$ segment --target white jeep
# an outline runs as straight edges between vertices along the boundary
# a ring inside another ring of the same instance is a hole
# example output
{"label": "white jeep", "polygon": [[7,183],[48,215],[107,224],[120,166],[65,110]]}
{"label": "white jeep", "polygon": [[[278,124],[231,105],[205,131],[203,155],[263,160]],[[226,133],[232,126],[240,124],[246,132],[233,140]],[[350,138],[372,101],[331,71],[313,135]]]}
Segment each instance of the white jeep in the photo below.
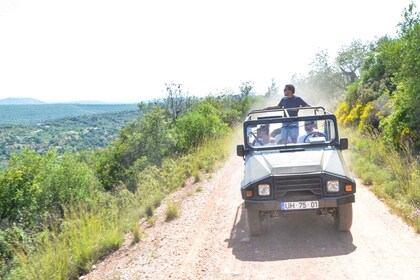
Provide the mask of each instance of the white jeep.
{"label": "white jeep", "polygon": [[[301,107],[297,108],[266,110],[255,110],[249,113],[243,125],[244,144],[237,145],[237,155],[243,157],[245,162],[245,171],[244,178],[241,183],[241,191],[247,216],[249,230],[251,235],[259,235],[262,231],[262,220],[271,217],[277,217],[283,213],[297,211],[313,211],[320,215],[329,214],[333,215],[336,228],[341,231],[349,231],[352,224],[352,204],[355,200],[356,184],[345,163],[341,151],[348,148],[348,140],[344,138],[339,139],[336,117],[321,107]],[[299,110],[297,116],[290,116],[289,112]]]}

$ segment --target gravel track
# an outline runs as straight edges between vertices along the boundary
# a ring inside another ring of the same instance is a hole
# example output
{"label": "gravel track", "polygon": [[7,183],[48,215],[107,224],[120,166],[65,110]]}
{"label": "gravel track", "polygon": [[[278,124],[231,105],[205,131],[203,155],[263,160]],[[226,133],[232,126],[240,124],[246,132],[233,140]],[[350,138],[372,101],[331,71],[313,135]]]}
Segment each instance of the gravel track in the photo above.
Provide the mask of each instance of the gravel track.
{"label": "gravel track", "polygon": [[[87,279],[420,279],[420,237],[398,217],[390,213],[387,207],[359,182],[357,186],[356,202],[353,206],[353,224],[351,232],[337,232],[334,228],[332,217],[317,216],[311,212],[291,213],[278,219],[264,222],[264,233],[258,237],[249,237],[239,189],[241,179],[243,175],[243,160],[235,156],[230,158],[225,165],[211,176],[198,183],[188,182],[185,187],[166,198],[180,203],[181,217],[168,223],[164,221],[166,201],[156,211],[157,220],[153,227],[142,221],[141,225],[145,230],[145,234],[140,242],[130,246],[130,235],[123,247],[95,266],[94,271],[80,278]],[[199,185],[202,189],[201,193],[196,190]]]}

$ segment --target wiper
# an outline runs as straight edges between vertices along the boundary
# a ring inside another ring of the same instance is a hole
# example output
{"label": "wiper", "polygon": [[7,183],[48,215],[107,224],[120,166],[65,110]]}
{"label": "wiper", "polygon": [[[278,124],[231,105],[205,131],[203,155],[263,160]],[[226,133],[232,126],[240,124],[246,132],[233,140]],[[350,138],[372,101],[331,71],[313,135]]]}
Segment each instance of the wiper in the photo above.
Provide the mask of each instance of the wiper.
{"label": "wiper", "polygon": [[290,152],[301,151],[305,151],[305,148],[299,147],[296,148],[282,149],[281,148],[280,153]]}

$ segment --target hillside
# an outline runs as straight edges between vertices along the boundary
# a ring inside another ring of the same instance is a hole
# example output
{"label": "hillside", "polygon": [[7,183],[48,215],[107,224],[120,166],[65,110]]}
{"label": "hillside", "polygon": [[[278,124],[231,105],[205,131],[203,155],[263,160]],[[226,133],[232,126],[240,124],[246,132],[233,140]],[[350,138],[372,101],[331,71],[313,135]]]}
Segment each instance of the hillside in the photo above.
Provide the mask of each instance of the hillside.
{"label": "hillside", "polygon": [[5,125],[0,124],[0,169],[3,169],[8,160],[13,153],[17,153],[21,151],[25,148],[30,148],[39,154],[43,154],[50,150],[55,150],[60,153],[102,148],[115,138],[121,128],[128,123],[136,119],[141,115],[139,110],[126,111],[69,117],[61,119],[49,121],[43,123],[22,125]]}
{"label": "hillside", "polygon": [[137,110],[137,104],[22,104],[18,105],[0,105],[0,124],[12,124],[16,125],[35,124],[52,120],[69,117],[74,117],[82,115],[88,115],[129,110]]}

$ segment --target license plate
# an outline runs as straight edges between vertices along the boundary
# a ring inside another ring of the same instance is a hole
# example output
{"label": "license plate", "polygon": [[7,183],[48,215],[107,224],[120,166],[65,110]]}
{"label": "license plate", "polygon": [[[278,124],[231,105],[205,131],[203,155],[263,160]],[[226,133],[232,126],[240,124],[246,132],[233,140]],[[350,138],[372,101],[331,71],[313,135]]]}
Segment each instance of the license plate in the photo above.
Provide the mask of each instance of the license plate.
{"label": "license plate", "polygon": [[281,202],[281,210],[296,210],[311,209],[315,209],[319,208],[319,202],[317,201],[297,201],[295,202]]}

